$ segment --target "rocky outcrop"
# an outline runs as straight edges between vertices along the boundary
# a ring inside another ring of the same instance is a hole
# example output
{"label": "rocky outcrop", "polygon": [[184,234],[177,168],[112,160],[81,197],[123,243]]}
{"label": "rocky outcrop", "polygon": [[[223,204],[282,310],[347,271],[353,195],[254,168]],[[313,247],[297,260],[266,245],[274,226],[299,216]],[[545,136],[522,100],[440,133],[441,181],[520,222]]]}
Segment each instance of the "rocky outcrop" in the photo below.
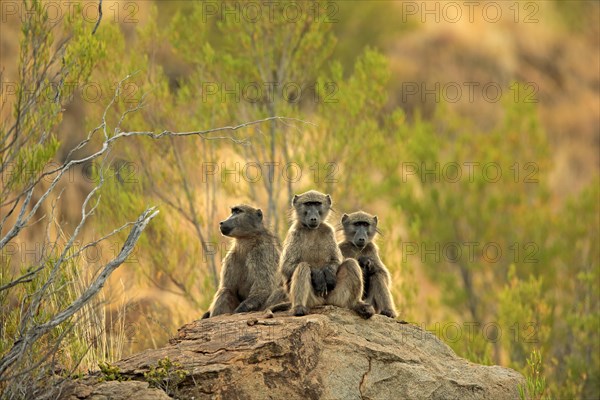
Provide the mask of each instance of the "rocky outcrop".
{"label": "rocky outcrop", "polygon": [[77,383],[70,385],[68,392],[70,399],[103,400],[170,400],[171,398],[162,390],[155,388],[150,388],[147,382],[133,381],[116,381],[100,382],[94,385],[94,380],[87,379],[88,384],[82,383]]}
{"label": "rocky outcrop", "polygon": [[[485,366],[472,363],[457,356],[451,349],[432,334],[418,327],[380,316],[365,321],[349,310],[326,306],[305,317],[292,317],[285,314],[276,314],[274,318],[266,318],[264,313],[237,314],[196,321],[182,327],[166,347],[136,354],[117,363],[121,374],[136,380],[144,379],[144,373],[165,357],[180,364],[185,377],[177,381],[171,372],[164,376],[177,382],[169,390],[173,397],[189,399],[352,399],[499,399],[519,399],[518,385],[524,382],[523,377],[513,370],[497,366]],[[159,389],[148,389],[146,382],[105,382],[86,389],[81,387],[84,381],[78,389],[82,396],[72,392],[72,399],[160,399]],[[138,384],[136,396],[132,397],[124,391],[132,390]],[[117,391],[119,384],[123,387],[122,395]]]}

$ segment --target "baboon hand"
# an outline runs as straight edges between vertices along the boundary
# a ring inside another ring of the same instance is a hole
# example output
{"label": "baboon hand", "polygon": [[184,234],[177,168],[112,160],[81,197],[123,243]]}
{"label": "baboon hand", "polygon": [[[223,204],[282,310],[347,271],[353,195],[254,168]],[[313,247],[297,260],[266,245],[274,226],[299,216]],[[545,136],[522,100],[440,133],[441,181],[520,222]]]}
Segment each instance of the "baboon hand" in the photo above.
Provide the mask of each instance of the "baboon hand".
{"label": "baboon hand", "polygon": [[365,274],[370,275],[374,274],[375,270],[373,261],[370,257],[366,256],[362,256],[358,258],[358,261],[359,265]]}
{"label": "baboon hand", "polygon": [[254,310],[251,304],[246,302],[242,302],[234,311],[234,313],[240,313],[254,311]]}
{"label": "baboon hand", "polygon": [[324,273],[322,269],[316,268],[311,268],[311,283],[314,290],[318,296],[325,297],[327,289],[327,285]]}
{"label": "baboon hand", "polygon": [[326,284],[326,289],[329,293],[330,292],[335,288],[336,284],[336,276],[331,270],[326,268],[323,271]]}

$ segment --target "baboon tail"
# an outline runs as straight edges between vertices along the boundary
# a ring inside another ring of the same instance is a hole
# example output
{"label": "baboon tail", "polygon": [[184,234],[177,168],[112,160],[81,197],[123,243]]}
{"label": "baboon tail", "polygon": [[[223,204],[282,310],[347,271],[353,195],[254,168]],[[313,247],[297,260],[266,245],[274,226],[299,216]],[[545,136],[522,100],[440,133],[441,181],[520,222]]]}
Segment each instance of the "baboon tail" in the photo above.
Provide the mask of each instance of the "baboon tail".
{"label": "baboon tail", "polygon": [[287,311],[291,309],[291,302],[283,302],[278,304],[277,304],[269,308],[270,311],[274,312],[278,312]]}
{"label": "baboon tail", "polygon": [[206,311],[202,316],[201,319],[206,319],[210,317],[210,311]]}

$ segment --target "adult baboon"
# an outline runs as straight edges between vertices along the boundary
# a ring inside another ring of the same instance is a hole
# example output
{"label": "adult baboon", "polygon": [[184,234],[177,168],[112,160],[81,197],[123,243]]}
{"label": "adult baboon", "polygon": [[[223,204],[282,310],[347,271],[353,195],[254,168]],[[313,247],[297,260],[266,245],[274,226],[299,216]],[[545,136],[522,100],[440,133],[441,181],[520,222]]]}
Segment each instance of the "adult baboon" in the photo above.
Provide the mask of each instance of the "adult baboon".
{"label": "adult baboon", "polygon": [[329,304],[353,309],[363,318],[370,318],[374,312],[373,308],[360,300],[363,290],[362,274],[357,261],[352,259],[342,261],[342,256],[336,242],[333,228],[325,220],[332,205],[331,196],[312,190],[303,194],[294,196],[292,203],[295,216],[294,221],[287,234],[283,249],[280,270],[284,280],[284,284],[290,296],[293,315],[300,316],[309,314],[309,308],[318,305]]}
{"label": "adult baboon", "polygon": [[220,222],[220,230],[223,235],[234,238],[231,247],[223,260],[219,288],[208,311],[204,314],[203,318],[213,317],[224,313],[236,313],[263,310],[267,299],[276,287],[276,277],[280,254],[280,247],[277,239],[263,224],[263,215],[261,210],[245,205],[239,205],[231,208],[231,215],[224,221]]}
{"label": "adult baboon", "polygon": [[390,273],[379,257],[379,250],[373,240],[377,232],[378,217],[361,211],[348,214],[344,214],[341,219],[345,240],[339,244],[342,255],[347,258],[357,259],[363,272],[364,290],[362,298],[365,302],[373,306],[376,312],[393,318],[397,316],[390,290],[391,280]]}

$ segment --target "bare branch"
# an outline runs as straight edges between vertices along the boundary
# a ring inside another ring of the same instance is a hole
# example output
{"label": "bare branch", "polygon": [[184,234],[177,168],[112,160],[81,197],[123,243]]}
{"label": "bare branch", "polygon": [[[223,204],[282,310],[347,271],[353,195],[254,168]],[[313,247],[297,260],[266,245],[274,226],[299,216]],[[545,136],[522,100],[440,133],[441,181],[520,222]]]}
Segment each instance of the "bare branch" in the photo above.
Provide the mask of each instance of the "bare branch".
{"label": "bare branch", "polygon": [[96,279],[91,284],[78,298],[62,311],[58,313],[48,322],[34,326],[27,330],[24,335],[17,339],[10,350],[4,355],[0,361],[0,380],[8,379],[4,375],[7,369],[17,361],[28,347],[35,341],[55,327],[69,319],[78,311],[94,296],[100,291],[113,271],[123,263],[131,253],[141,234],[148,224],[158,213],[153,206],[142,213],[135,222],[120,252],[115,258],[105,265],[103,269]]}
{"label": "bare branch", "polygon": [[[271,121],[293,121],[317,126],[314,123],[296,118],[274,116],[233,126],[227,126],[199,131],[178,132],[174,132],[167,130],[157,134],[153,132],[145,131],[121,132],[109,139],[109,143],[122,137],[137,136],[147,136],[155,139],[159,139],[165,136],[173,136],[173,137],[198,135],[203,136],[212,133],[226,131],[235,131],[247,127]],[[227,136],[221,136],[217,137],[206,137],[205,140],[228,140],[238,144],[246,145],[250,143],[246,140],[240,140]]]}
{"label": "bare branch", "polygon": [[99,13],[98,19],[93,29],[92,34],[93,35],[95,34],[98,27],[102,19],[103,14],[102,9],[102,0],[99,0],[98,9],[98,15]]}
{"label": "bare branch", "polygon": [[[30,188],[34,186],[41,181],[44,177],[57,173],[59,174],[53,181],[50,187],[53,189],[64,174],[72,167],[89,162],[99,157],[105,153],[113,142],[124,137],[137,136],[146,136],[156,140],[166,136],[178,137],[193,136],[204,136],[212,133],[224,131],[235,131],[246,127],[264,123],[270,121],[293,121],[316,126],[313,122],[292,118],[278,116],[274,116],[233,126],[227,126],[205,130],[181,132],[174,132],[169,130],[165,130],[160,133],[156,133],[148,131],[140,131],[124,132],[120,131],[115,135],[104,141],[102,148],[95,153],[83,158],[76,160],[72,160],[55,169],[46,172],[40,175],[36,181],[30,185]],[[217,137],[203,137],[204,140],[228,140],[237,144],[248,145],[249,140],[239,140],[229,136],[219,136]],[[90,136],[78,145],[77,150],[83,147],[90,141]],[[19,200],[20,196],[19,197],[3,203],[0,206],[5,206]],[[100,126],[95,128],[92,133],[107,126],[104,121]],[[9,241],[4,239],[0,241],[0,249]],[[45,199],[46,195],[41,197]]]}
{"label": "bare branch", "polygon": [[[131,253],[141,234],[148,224],[158,213],[154,208],[149,208],[134,222],[127,223],[108,234],[75,250],[75,241],[79,236],[88,220],[94,213],[100,202],[99,192],[104,183],[103,168],[100,167],[100,180],[85,198],[81,207],[81,219],[69,237],[60,252],[56,251],[59,239],[48,241],[50,246],[43,248],[41,262],[17,278],[0,287],[0,293],[17,285],[35,279],[39,272],[51,264],[52,268],[41,287],[32,295],[22,299],[18,336],[9,350],[5,352],[0,360],[0,381],[7,380],[6,372],[17,363],[22,361],[35,342],[59,325],[70,319],[90,301],[102,288],[113,271],[121,265]],[[165,130],[159,133],[148,131],[124,131],[121,127],[128,115],[142,109],[145,97],[135,106],[123,112],[111,133],[107,119],[108,113],[115,105],[123,84],[131,75],[119,82],[114,96],[104,110],[101,123],[90,131],[85,138],[68,152],[65,162],[58,167],[42,172],[28,183],[12,200],[4,201],[0,206],[12,205],[9,214],[3,217],[0,231],[11,215],[17,214],[12,226],[4,236],[0,238],[0,250],[5,246],[26,228],[39,209],[56,190],[59,183],[68,171],[77,166],[99,159],[105,163],[113,145],[122,138],[137,136],[159,139],[163,137],[198,136],[205,140],[228,140],[238,144],[246,145],[250,142],[245,139],[240,140],[233,136],[208,136],[218,132],[230,132],[271,121],[312,123],[293,118],[275,116],[236,125],[194,131],[176,132]],[[84,250],[106,239],[128,227],[132,228],[118,255],[101,268],[99,273],[81,295],[59,312],[50,316],[46,323],[40,323],[36,318],[50,292],[64,289],[53,287],[64,263],[78,256]],[[189,187],[185,187],[188,203],[188,210],[180,209],[194,225],[202,245],[206,246],[196,215],[193,198]],[[82,157],[72,158],[75,153],[92,145],[92,139],[98,131],[102,131],[100,147],[95,148]],[[35,200],[33,194],[45,176],[52,176],[50,183]],[[14,136],[25,135],[25,141],[29,140],[31,132],[22,132],[17,121]],[[29,99],[25,99],[18,111],[25,112],[29,106]],[[169,277],[179,289],[186,289],[182,283],[171,277]],[[181,156],[175,154],[182,174]],[[58,253],[55,260],[51,259],[51,254]],[[16,118],[22,118],[23,113],[19,113]],[[7,167],[4,158],[2,168]],[[52,217],[55,212],[52,206]],[[14,143],[20,144],[21,139]]]}

